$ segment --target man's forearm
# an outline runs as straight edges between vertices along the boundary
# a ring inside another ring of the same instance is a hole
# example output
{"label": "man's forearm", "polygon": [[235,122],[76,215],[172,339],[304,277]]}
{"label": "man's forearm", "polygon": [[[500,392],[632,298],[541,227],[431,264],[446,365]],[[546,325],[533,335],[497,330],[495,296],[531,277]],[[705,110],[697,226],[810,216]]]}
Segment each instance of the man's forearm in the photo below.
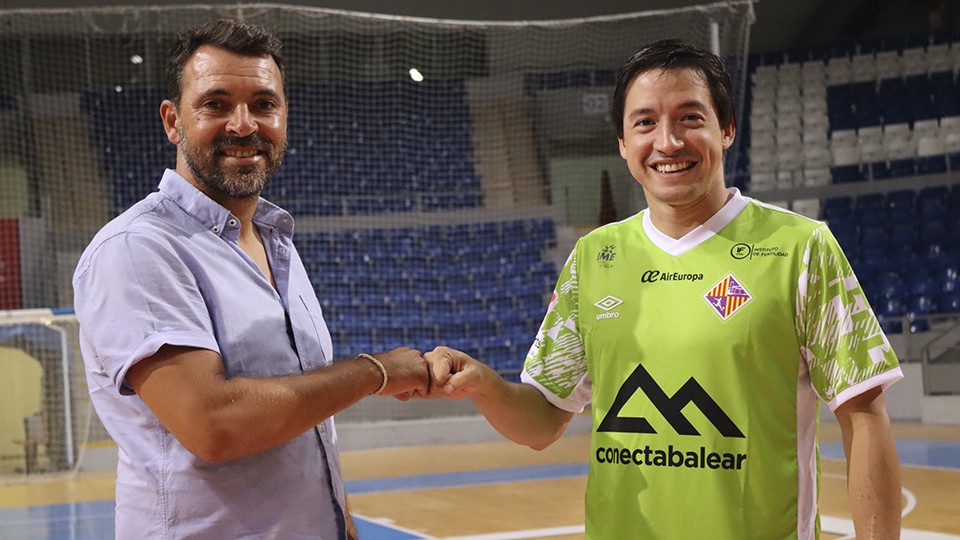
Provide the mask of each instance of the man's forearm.
{"label": "man's forearm", "polygon": [[847,462],[847,490],[857,538],[864,540],[877,540],[896,539],[900,537],[901,507],[900,478],[898,457],[882,393],[878,387],[854,398],[837,410],[837,417],[840,423]]}
{"label": "man's forearm", "polygon": [[572,417],[572,413],[561,410],[551,404],[532,386],[504,381],[492,387],[490,392],[472,395],[473,401],[491,425],[501,434],[513,441],[539,450],[547,447],[560,437]]}

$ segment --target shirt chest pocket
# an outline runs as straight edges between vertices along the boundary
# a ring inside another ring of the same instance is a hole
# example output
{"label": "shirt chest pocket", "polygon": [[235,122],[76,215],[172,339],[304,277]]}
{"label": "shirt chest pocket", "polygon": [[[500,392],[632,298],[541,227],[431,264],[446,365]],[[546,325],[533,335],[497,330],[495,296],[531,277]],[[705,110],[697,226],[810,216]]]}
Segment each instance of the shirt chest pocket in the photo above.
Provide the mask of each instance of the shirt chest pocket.
{"label": "shirt chest pocket", "polygon": [[291,325],[293,329],[297,349],[304,371],[309,371],[330,365],[332,361],[332,340],[328,329],[323,319],[320,305],[316,299],[302,295],[298,295],[297,299],[291,303]]}

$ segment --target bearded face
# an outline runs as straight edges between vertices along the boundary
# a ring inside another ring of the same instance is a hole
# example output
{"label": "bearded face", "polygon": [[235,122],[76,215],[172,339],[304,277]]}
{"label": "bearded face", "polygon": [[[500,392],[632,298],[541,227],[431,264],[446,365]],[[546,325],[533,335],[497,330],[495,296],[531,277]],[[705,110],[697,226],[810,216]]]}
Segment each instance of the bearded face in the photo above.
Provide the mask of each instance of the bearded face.
{"label": "bearded face", "polygon": [[257,196],[270,180],[280,165],[286,145],[287,109],[282,74],[271,55],[245,56],[205,44],[197,50],[184,67],[180,103],[166,100],[161,104],[161,114],[168,139],[178,146],[177,172],[215,199],[247,199]]}
{"label": "bearded face", "polygon": [[180,149],[186,164],[195,177],[208,187],[234,199],[244,199],[258,195],[270,181],[280,166],[286,147],[278,147],[264,137],[257,133],[242,137],[226,134],[220,136],[213,140],[209,147],[205,148],[192,144],[192,140],[181,125],[177,127],[180,135]]}

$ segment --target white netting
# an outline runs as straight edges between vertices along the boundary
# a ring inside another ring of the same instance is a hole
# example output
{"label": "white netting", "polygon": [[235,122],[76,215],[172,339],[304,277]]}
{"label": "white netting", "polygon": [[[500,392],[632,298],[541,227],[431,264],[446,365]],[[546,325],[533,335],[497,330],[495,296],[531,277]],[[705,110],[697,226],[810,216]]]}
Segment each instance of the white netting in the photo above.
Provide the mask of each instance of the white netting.
{"label": "white netting", "polygon": [[73,314],[54,313],[50,310],[19,310],[11,312],[0,312],[0,367],[3,371],[0,385],[0,480],[71,471],[77,466],[84,448],[91,442],[109,441],[109,437],[94,419],[86,385],[83,362],[77,341],[78,325]]}
{"label": "white netting", "polygon": [[0,11],[0,138],[0,310],[73,305],[70,278],[81,251],[104,222],[155,189],[163,169],[175,165],[175,148],[166,141],[157,111],[163,96],[166,45],[175,32],[187,26],[228,15],[272,28],[283,40],[288,61],[289,129],[286,161],[263,195],[288,209],[297,220],[296,240],[325,311],[338,356],[405,345],[427,350],[440,342],[467,350],[508,374],[517,374],[572,238],[597,223],[601,212],[601,175],[610,177],[615,214],[621,218],[644,207],[642,196],[619,157],[607,110],[617,68],[640,46],[660,38],[676,37],[719,52],[732,72],[737,97],[743,94],[752,3],[742,0],[681,9],[570,21],[486,23],[399,18],[276,5]]}

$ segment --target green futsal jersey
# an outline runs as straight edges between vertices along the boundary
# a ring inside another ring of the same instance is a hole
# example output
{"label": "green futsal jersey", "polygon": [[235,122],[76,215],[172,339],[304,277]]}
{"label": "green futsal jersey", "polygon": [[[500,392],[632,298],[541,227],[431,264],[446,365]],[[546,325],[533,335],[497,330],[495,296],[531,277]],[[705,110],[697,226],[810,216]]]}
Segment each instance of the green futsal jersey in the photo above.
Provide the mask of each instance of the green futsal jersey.
{"label": "green futsal jersey", "polygon": [[586,537],[594,539],[811,539],[819,536],[817,501],[819,469],[817,446],[818,396],[832,408],[875,386],[886,387],[902,377],[898,362],[842,252],[829,230],[821,223],[747,198],[733,190],[733,196],[715,217],[677,241],[654,229],[646,211],[626,220],[599,228],[580,239],[563,269],[542,326],[526,361],[521,380],[538,388],[555,406],[578,413],[591,403],[593,427],[586,505]]}

